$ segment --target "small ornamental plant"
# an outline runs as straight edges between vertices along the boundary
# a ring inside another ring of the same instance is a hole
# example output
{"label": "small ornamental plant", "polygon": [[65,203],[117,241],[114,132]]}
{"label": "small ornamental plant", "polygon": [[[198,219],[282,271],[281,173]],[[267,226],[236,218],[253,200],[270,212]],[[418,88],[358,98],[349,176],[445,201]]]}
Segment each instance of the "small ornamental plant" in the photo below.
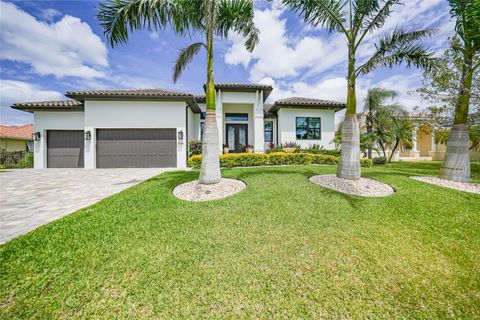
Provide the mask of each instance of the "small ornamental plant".
{"label": "small ornamental plant", "polygon": [[284,142],[286,143],[282,144],[282,148],[285,152],[290,153],[292,153],[301,148],[299,144],[295,142],[291,141],[292,142]]}
{"label": "small ornamental plant", "polygon": [[223,152],[224,154],[228,154],[229,152],[229,146],[227,144],[223,144]]}
{"label": "small ornamental plant", "polygon": [[246,144],[245,147],[245,152],[249,153],[253,153],[253,146],[249,144]]}
{"label": "small ornamental plant", "polygon": [[197,155],[201,155],[202,153],[202,142],[200,141],[195,140],[190,142],[189,143],[189,154],[190,156]]}

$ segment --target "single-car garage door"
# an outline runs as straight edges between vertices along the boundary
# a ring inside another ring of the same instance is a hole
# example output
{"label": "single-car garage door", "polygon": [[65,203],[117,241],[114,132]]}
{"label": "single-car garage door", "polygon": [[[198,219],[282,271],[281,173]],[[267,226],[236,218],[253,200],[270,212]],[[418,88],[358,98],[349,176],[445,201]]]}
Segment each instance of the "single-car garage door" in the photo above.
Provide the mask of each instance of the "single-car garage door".
{"label": "single-car garage door", "polygon": [[176,167],[177,150],[176,143],[176,129],[97,129],[97,168],[133,168],[162,167]]}
{"label": "single-car garage door", "polygon": [[82,130],[47,130],[47,168],[77,168],[84,167],[84,135]]}

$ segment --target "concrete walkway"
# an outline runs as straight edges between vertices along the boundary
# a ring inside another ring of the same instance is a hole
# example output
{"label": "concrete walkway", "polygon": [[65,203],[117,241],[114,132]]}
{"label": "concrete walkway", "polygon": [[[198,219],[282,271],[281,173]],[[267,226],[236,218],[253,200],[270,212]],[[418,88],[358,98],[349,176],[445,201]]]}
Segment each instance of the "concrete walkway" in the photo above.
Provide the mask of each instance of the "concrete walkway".
{"label": "concrete walkway", "polygon": [[146,169],[38,169],[9,170],[0,173],[0,244],[5,242],[28,232],[40,226],[65,216],[71,213],[141,182],[151,177],[172,169],[161,169],[150,168]]}

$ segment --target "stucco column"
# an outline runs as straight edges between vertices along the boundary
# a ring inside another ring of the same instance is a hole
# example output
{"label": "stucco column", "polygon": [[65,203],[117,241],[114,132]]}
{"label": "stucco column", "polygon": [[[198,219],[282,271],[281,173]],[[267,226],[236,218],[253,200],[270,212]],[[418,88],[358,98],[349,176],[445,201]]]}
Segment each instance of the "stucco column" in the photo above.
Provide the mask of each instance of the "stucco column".
{"label": "stucco column", "polygon": [[413,142],[412,153],[414,154],[410,155],[418,159],[419,155],[419,152],[417,144],[417,132],[419,129],[419,127],[417,126],[414,127],[413,138]]}
{"label": "stucco column", "polygon": [[265,145],[264,136],[264,123],[263,100],[263,91],[256,91],[256,97],[255,102],[253,106],[253,113],[254,119],[253,123],[254,129],[253,127],[254,139],[254,153],[264,153],[264,143]]}
{"label": "stucco column", "polygon": [[224,141],[223,136],[224,126],[222,98],[222,93],[220,89],[217,91],[216,98],[216,107],[215,105],[216,111],[216,117],[218,129],[219,139],[219,152],[222,153],[223,151],[223,147]]}
{"label": "stucco column", "polygon": [[96,128],[90,127],[85,127],[85,131],[89,131],[90,133],[90,140],[85,140],[84,143],[84,168],[87,169],[95,169],[96,167]]}
{"label": "stucco column", "polygon": [[34,168],[37,169],[42,169],[47,168],[46,157],[47,159],[46,137],[47,131],[45,130],[38,130],[34,129],[34,132],[40,132],[40,140],[38,141],[34,141]]}

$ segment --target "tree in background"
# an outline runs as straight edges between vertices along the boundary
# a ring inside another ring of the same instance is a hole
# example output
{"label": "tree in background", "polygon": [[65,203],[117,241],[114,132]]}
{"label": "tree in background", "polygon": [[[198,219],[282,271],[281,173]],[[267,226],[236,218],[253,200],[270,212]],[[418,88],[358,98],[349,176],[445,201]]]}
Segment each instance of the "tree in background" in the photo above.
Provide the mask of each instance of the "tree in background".
{"label": "tree in background", "polygon": [[[450,46],[444,52],[438,63],[438,67],[423,72],[424,79],[421,87],[415,91],[421,96],[423,101],[431,103],[433,105],[427,109],[428,114],[437,119],[442,120],[445,125],[452,121],[455,113],[455,108],[458,98],[459,88],[461,87],[462,77],[463,56],[458,49],[461,43],[459,36],[455,36],[451,38]],[[472,83],[470,91],[470,113],[476,113],[480,112],[480,68],[473,70]],[[476,54],[473,59],[474,65],[480,63],[480,55]]]}
{"label": "tree in background", "polygon": [[203,136],[202,161],[199,182],[205,184],[218,183],[221,178],[219,158],[219,137],[215,111],[215,91],[213,65],[214,37],[226,38],[230,31],[237,32],[246,38],[245,45],[250,52],[258,42],[258,31],[253,22],[254,9],[252,0],[137,0],[130,1],[120,0],[109,0],[100,4],[100,9],[97,16],[112,47],[116,45],[126,43],[130,32],[146,28],[160,31],[169,26],[176,34],[181,36],[199,34],[204,37],[204,41],[197,42],[181,50],[174,67],[173,79],[175,83],[188,64],[201,49],[205,49],[207,54],[206,69],[206,105],[207,109]]}
{"label": "tree in background", "polygon": [[[385,105],[384,103],[386,99],[392,99],[398,95],[394,90],[390,90],[382,88],[372,88],[368,90],[366,98],[364,100],[364,113],[366,129],[367,134],[372,134],[374,125],[379,112]],[[368,148],[368,158],[372,160],[372,148]],[[384,154],[385,157],[385,151]]]}
{"label": "tree in background", "polygon": [[434,67],[437,59],[433,58],[433,54],[421,46],[418,41],[433,34],[434,30],[430,29],[420,30],[408,30],[400,27],[388,34],[382,35],[375,45],[376,50],[363,64],[357,66],[357,52],[366,41],[366,36],[383,27],[387,18],[391,15],[393,5],[402,4],[400,0],[280,0],[284,5],[288,6],[298,13],[305,21],[314,27],[323,26],[330,32],[336,31],[344,35],[348,47],[347,100],[346,114],[342,128],[342,140],[341,157],[337,171],[337,176],[341,178],[355,180],[360,178],[360,130],[357,116],[356,99],[356,80],[358,76],[366,74],[380,67],[390,67],[404,63],[409,67],[414,66],[428,70]]}

